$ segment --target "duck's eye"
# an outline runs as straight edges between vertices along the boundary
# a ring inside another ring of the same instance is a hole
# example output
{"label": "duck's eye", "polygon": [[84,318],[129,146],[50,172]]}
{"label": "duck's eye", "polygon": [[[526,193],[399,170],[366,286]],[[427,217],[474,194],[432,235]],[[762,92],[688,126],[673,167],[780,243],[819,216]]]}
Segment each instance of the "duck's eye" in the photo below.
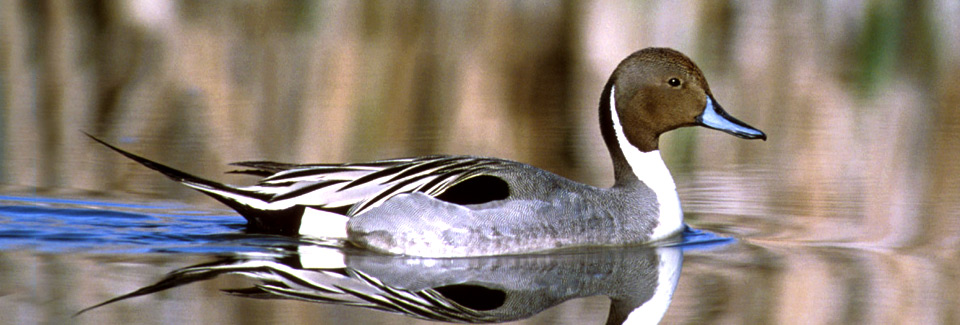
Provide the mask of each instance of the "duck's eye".
{"label": "duck's eye", "polygon": [[681,81],[677,78],[672,78],[668,80],[668,84],[672,87],[678,87],[681,85]]}

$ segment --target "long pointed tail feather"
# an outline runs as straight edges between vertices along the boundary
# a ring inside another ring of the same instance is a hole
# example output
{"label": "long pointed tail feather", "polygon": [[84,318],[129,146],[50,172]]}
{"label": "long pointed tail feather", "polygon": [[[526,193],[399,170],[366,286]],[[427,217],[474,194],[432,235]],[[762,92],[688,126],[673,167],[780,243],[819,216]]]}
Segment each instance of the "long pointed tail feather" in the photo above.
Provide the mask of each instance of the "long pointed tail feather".
{"label": "long pointed tail feather", "polygon": [[270,209],[269,201],[272,195],[246,190],[221,183],[201,178],[148,159],[129,152],[112,145],[89,134],[84,133],[93,140],[122,155],[144,166],[159,172],[171,179],[201,192],[218,200],[236,211],[246,219],[251,230],[271,233],[288,234],[297,234],[300,222],[300,217],[303,213],[303,207],[297,206]]}
{"label": "long pointed tail feather", "polygon": [[139,163],[144,166],[159,172],[171,179],[202,191],[209,190],[215,190],[233,192],[237,194],[248,195],[251,193],[244,193],[236,188],[220,183],[204,179],[181,171],[129,152],[112,145],[89,134],[84,133],[89,137],[95,141],[126,157]]}

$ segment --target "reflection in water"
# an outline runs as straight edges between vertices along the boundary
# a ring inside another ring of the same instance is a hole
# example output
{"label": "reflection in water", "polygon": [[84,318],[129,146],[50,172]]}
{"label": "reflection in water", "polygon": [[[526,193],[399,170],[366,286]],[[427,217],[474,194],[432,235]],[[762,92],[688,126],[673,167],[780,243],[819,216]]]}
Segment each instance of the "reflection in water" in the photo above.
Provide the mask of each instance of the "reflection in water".
{"label": "reflection in water", "polygon": [[[146,252],[211,253],[238,249],[230,242],[241,237],[236,231],[244,227],[243,221],[231,215],[201,211],[184,210],[182,206],[169,204],[141,204],[106,202],[98,200],[19,196],[0,196],[0,250],[27,249],[42,252],[98,251],[119,253]],[[262,237],[265,245],[269,237]]]}
{"label": "reflection in water", "polygon": [[178,269],[156,283],[85,309],[81,313],[111,303],[229,274],[241,275],[258,280],[257,284],[248,288],[223,290],[230,294],[244,297],[267,299],[292,299],[320,303],[347,305],[386,311],[423,319],[453,322],[489,323],[525,319],[570,299],[602,295],[612,299],[607,324],[620,324],[629,318],[631,322],[656,323],[664,316],[678,282],[682,260],[681,248],[726,241],[700,232],[687,231],[688,242],[682,246],[613,248],[569,251],[550,254],[441,259],[375,255],[333,243],[302,242],[271,253],[242,253],[226,255],[214,262],[199,264]]}
{"label": "reflection in water", "polygon": [[[635,249],[582,251],[489,260],[444,260],[388,258],[304,244],[292,238],[241,233],[244,221],[239,216],[189,210],[163,204],[117,204],[87,199],[0,196],[0,317],[3,323],[150,323],[167,324],[308,323],[321,319],[346,324],[423,323],[399,314],[333,304],[315,304],[289,299],[248,299],[225,297],[217,289],[268,285],[296,287],[297,283],[279,282],[278,270],[323,277],[318,268],[341,269],[338,285],[351,290],[370,278],[387,288],[411,294],[431,288],[438,296],[481,310],[492,306],[463,301],[454,289],[472,283],[502,295],[503,311],[522,281],[541,287],[543,293],[557,293],[562,288],[583,290],[565,297],[595,297],[571,299],[516,324],[566,323],[571,324],[597,323],[608,317],[609,295],[617,297],[613,279],[619,278],[623,287],[645,288],[640,281],[652,281],[654,273],[639,271],[640,265],[654,265],[650,258],[666,261],[665,254]],[[861,243],[784,240],[792,225],[777,223],[769,216],[723,214],[693,215],[688,219],[701,221],[708,230],[740,237],[735,243],[709,250],[688,250],[692,243],[712,243],[718,239],[706,233],[686,233],[682,245],[684,270],[662,323],[766,324],[770,323],[847,324],[957,323],[957,250],[885,248]],[[210,261],[213,256],[221,256],[220,264],[242,259],[274,263],[275,269],[259,268],[260,275],[275,277],[273,282],[235,272],[236,276],[215,276],[190,285],[169,282],[180,287],[110,305],[70,318],[81,309],[154,283],[168,271]],[[325,252],[338,254],[340,263],[316,263],[330,259],[301,260],[300,256],[316,256]],[[654,310],[655,302],[641,296],[634,303]],[[454,272],[472,267],[487,271],[464,275]],[[558,274],[582,272],[578,278],[565,280]],[[707,211],[707,202],[693,201],[693,207]],[[552,298],[557,304],[565,296],[558,293]],[[619,296],[624,307],[631,297]],[[668,272],[656,271],[657,281]]]}

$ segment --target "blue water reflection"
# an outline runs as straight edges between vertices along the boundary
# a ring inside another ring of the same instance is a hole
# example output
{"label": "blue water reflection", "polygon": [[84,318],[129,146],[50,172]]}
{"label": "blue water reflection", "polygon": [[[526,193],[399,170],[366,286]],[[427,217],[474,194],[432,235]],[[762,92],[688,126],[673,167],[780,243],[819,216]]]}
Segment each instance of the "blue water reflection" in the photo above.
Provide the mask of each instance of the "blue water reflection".
{"label": "blue water reflection", "polygon": [[234,215],[187,210],[178,205],[149,205],[108,202],[93,200],[74,200],[40,197],[0,196],[0,250],[24,249],[51,253],[81,251],[94,251],[100,253],[134,253],[155,252],[214,253],[263,249],[275,243],[291,240],[283,237],[246,234],[241,232],[244,227],[244,220]]}

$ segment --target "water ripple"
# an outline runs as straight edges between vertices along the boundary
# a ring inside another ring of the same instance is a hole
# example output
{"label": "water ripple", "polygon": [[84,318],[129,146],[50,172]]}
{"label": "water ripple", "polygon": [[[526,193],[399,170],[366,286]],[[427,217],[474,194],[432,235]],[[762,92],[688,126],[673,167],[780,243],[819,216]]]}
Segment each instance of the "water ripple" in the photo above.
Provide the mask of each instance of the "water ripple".
{"label": "water ripple", "polygon": [[226,251],[242,251],[246,249],[262,249],[283,240],[274,236],[239,233],[244,227],[245,221],[240,216],[184,209],[170,206],[105,202],[94,200],[82,200],[30,197],[0,196],[0,250],[25,249],[44,252],[94,251],[119,253],[166,252],[211,253]]}

